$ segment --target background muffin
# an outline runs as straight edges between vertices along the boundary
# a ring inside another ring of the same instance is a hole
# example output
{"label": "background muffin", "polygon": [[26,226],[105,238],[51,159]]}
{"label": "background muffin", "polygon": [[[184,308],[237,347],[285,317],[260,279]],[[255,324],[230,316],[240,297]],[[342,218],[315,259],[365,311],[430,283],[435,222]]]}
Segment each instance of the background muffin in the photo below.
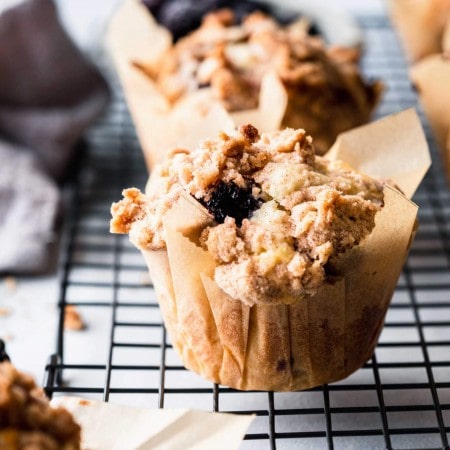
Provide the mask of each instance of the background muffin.
{"label": "background muffin", "polygon": [[240,26],[234,23],[234,14],[229,10],[221,10],[205,17],[202,26],[187,36],[172,44],[172,37],[168,30],[158,24],[143,5],[136,0],[126,0],[112,20],[109,28],[108,41],[149,169],[162,160],[166,151],[173,147],[193,148],[198,141],[217,134],[221,130],[232,131],[235,127],[251,122],[262,132],[277,130],[286,126],[302,128],[315,137],[316,152],[323,153],[329,149],[339,132],[367,122],[380,97],[382,88],[380,82],[365,82],[358,69],[359,49],[340,47],[327,47],[320,38],[309,35],[307,22],[302,20],[283,26],[266,14],[256,12],[248,16]]}
{"label": "background muffin", "polygon": [[252,109],[257,107],[261,83],[265,74],[272,71],[280,78],[287,92],[288,101],[281,127],[302,127],[315,138],[315,146],[318,154],[323,154],[329,149],[339,133],[368,121],[381,93],[381,82],[366,83],[361,76],[358,67],[359,52],[355,49],[327,47],[321,38],[310,36],[305,21],[299,21],[287,26],[282,26],[265,13],[255,12],[245,18],[241,25],[236,25],[232,10],[220,10],[205,17],[200,28],[178,42],[161,61],[161,66],[156,75],[157,83],[172,103],[190,92],[206,87],[210,87],[214,98],[219,99],[229,112]]}

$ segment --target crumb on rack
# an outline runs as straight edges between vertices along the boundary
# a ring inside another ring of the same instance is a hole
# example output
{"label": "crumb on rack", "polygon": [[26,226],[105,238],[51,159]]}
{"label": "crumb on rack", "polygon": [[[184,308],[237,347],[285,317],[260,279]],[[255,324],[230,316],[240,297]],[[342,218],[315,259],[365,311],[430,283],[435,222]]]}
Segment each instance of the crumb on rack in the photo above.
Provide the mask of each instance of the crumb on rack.
{"label": "crumb on rack", "polygon": [[65,306],[64,317],[64,330],[79,331],[83,330],[87,327],[82,317],[76,307],[72,305]]}
{"label": "crumb on rack", "polygon": [[11,315],[12,311],[10,308],[4,307],[0,307],[0,317],[6,317]]}
{"label": "crumb on rack", "polygon": [[7,276],[3,279],[3,283],[6,290],[11,293],[16,291],[17,289],[17,281],[15,277],[11,276]]}

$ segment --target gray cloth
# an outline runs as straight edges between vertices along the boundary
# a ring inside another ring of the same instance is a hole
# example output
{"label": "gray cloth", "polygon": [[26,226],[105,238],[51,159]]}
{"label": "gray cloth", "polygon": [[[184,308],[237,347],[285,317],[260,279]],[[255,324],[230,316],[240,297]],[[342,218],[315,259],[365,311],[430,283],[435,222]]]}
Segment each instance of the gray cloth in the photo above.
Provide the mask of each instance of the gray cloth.
{"label": "gray cloth", "polygon": [[0,206],[0,270],[17,273],[25,273],[45,271],[48,267],[50,247],[55,238],[53,229],[59,203],[59,194],[57,185],[41,170],[37,161],[32,153],[13,145],[0,141]]}
{"label": "gray cloth", "polygon": [[[88,125],[102,112],[108,102],[109,94],[107,84],[99,72],[81,53],[66,34],[58,19],[57,12],[52,0],[25,0],[0,13],[0,227],[0,272],[35,273],[45,271],[49,260],[48,240],[52,237],[59,204],[57,183],[63,179],[77,143]],[[30,252],[27,259],[24,248]]]}

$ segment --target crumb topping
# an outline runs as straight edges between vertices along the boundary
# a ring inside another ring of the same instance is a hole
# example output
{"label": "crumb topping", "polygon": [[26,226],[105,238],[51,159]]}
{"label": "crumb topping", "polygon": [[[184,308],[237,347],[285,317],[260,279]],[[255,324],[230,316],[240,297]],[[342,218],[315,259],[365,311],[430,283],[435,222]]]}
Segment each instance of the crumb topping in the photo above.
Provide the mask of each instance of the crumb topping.
{"label": "crumb topping", "polygon": [[80,427],[74,421],[69,413],[64,408],[52,408],[41,389],[37,387],[32,378],[18,371],[9,363],[0,363],[0,448],[11,450],[80,450]]}
{"label": "crumb topping", "polygon": [[254,127],[246,125],[234,137],[222,133],[217,140],[206,140],[194,152],[175,152],[157,169],[146,196],[135,189],[124,190],[124,200],[112,205],[112,232],[129,232],[131,240],[140,248],[146,250],[164,249],[165,245],[162,218],[183,190],[203,204],[217,220],[203,230],[198,243],[214,257],[216,263],[215,280],[222,289],[232,297],[251,305],[257,303],[289,303],[307,295],[313,295],[327,277],[326,268],[333,258],[360,243],[373,229],[377,212],[383,205],[383,186],[381,182],[356,172],[343,162],[327,160],[314,154],[312,139],[301,129],[291,129],[260,135]]}
{"label": "crumb topping", "polygon": [[[261,82],[265,74],[271,71],[276,73],[286,88],[288,96],[288,105],[282,125],[295,128],[303,127],[314,137],[317,154],[323,154],[330,147],[339,133],[367,121],[381,94],[380,82],[366,83],[362,78],[358,67],[359,51],[354,49],[339,47],[327,47],[321,38],[309,36],[304,19],[287,26],[282,26],[269,16],[259,12],[252,13],[238,26],[231,11],[222,10],[206,16],[201,27],[175,44],[161,62],[156,81],[169,100],[174,102],[187,93],[206,87],[210,88],[215,98],[220,99],[229,112],[251,109],[257,107]],[[325,121],[328,127],[322,127]]]}

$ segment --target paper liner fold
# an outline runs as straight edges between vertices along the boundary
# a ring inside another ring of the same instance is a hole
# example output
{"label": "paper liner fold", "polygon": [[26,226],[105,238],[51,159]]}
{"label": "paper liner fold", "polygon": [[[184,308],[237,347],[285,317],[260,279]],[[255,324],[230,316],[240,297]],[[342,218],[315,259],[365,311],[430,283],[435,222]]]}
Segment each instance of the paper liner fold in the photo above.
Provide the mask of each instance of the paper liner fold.
{"label": "paper liner fold", "polygon": [[401,40],[411,63],[410,77],[417,90],[426,115],[440,149],[449,183],[450,183],[450,62],[449,54],[450,50],[450,0],[390,0],[390,7],[392,19],[399,32]]}
{"label": "paper liner fold", "polygon": [[444,30],[442,41],[442,50],[445,54],[446,53],[450,51],[450,17],[449,17],[446,23]]}
{"label": "paper liner fold", "polygon": [[384,318],[416,229],[417,206],[407,198],[413,194],[430,163],[426,142],[415,111],[409,110],[341,135],[330,152],[330,158],[343,158],[370,175],[386,174],[398,184],[405,194],[386,184],[384,191],[384,206],[375,216],[375,228],[361,244],[328,262],[333,276],[328,279],[314,296],[300,299],[289,305],[255,305],[250,307],[224,293],[214,280],[215,263],[211,255],[200,247],[198,241],[201,231],[213,220],[206,209],[187,194],[183,194],[163,219],[167,251],[143,251],[152,277],[166,325],[184,364],[209,380],[244,390],[275,390],[284,391],[305,389],[344,378],[362,366],[372,355],[383,326]]}
{"label": "paper liner fold", "polygon": [[71,412],[75,419],[82,427],[82,448],[88,450],[162,450],[175,449],[208,450],[213,448],[217,450],[227,450],[238,449],[242,441],[243,436],[254,417],[250,416],[219,413],[213,413],[183,409],[150,409],[138,408],[71,397],[56,397],[51,402],[53,406],[62,406]]}
{"label": "paper liner fold", "polygon": [[[304,389],[341,379],[358,369],[371,357],[383,325],[384,317],[404,262],[414,229],[418,207],[393,188],[385,187],[385,207],[376,215],[376,228],[363,244],[346,253],[334,262],[333,269],[340,276],[336,279],[324,284],[317,294],[290,305],[257,305],[249,307],[225,294],[213,280],[214,264],[209,254],[177,231],[166,229],[169,263],[165,277],[153,280],[156,289],[161,291],[160,282],[175,285],[173,298],[160,297],[161,307],[168,330],[176,329],[175,338],[184,340],[184,350],[179,354],[186,365],[206,378],[218,383],[245,390],[275,390],[284,391]],[[162,304],[167,301],[176,303],[178,316],[166,315],[167,308]]]}
{"label": "paper liner fold", "polygon": [[450,16],[450,2],[447,0],[390,0],[388,4],[392,21],[399,32],[402,43],[409,60],[413,62],[433,53],[437,53],[441,51],[442,38],[446,24]]}
{"label": "paper liner fold", "polygon": [[240,111],[229,113],[234,122],[235,126],[245,125],[250,123],[256,127],[261,133],[273,131],[279,129],[282,123],[286,110],[288,102],[288,96],[285,88],[278,76],[274,73],[268,72],[262,79],[258,105],[258,109]]}
{"label": "paper liner fold", "polygon": [[232,299],[218,287],[213,279],[202,274],[202,281],[212,311],[222,347],[223,347],[223,353],[220,371],[219,378],[230,380],[230,384],[234,386],[240,386],[244,377],[244,373],[246,366],[246,361],[250,316],[250,307],[237,300]]}
{"label": "paper liner fold", "polygon": [[418,116],[414,109],[409,109],[371,123],[340,134],[330,150],[325,156],[331,160],[342,160],[358,171],[374,177],[393,181],[400,188],[407,198],[411,198],[431,164],[431,160],[426,139]]}
{"label": "paper liner fold", "polygon": [[410,71],[410,76],[420,96],[420,99],[438,144],[442,151],[442,155],[447,174],[450,181],[450,56],[443,54],[437,54],[428,56],[413,66]]}

